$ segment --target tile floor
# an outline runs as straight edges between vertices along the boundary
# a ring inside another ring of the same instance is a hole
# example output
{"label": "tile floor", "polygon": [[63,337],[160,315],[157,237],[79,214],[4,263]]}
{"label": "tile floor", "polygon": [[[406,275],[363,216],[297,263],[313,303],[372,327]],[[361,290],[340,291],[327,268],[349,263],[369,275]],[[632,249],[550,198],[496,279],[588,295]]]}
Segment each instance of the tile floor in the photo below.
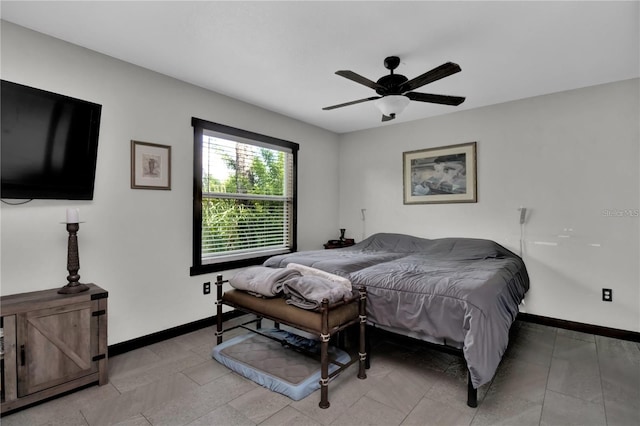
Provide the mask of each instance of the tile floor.
{"label": "tile floor", "polygon": [[640,425],[640,344],[517,321],[509,348],[492,382],[478,389],[479,406],[474,409],[465,405],[466,391],[464,366],[457,357],[409,345],[402,341],[377,341],[367,380],[356,379],[357,363],[332,381],[329,387],[330,408],[323,410],[318,407],[319,391],[298,402],[263,388],[226,369],[210,357],[214,337],[212,328],[204,329],[117,356],[109,360],[110,384],[101,387],[93,386],[1,418],[2,426],[23,425],[258,425],[607,425]]}

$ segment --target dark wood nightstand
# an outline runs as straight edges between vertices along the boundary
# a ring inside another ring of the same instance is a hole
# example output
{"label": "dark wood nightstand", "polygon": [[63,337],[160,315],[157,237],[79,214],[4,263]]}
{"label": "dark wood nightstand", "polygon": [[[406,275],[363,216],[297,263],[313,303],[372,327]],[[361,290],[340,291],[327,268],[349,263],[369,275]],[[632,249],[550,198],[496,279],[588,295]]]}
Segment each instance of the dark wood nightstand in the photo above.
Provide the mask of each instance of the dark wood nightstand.
{"label": "dark wood nightstand", "polygon": [[347,247],[352,246],[356,243],[354,239],[345,239],[343,240],[331,240],[326,243],[323,245],[325,249],[334,249]]}

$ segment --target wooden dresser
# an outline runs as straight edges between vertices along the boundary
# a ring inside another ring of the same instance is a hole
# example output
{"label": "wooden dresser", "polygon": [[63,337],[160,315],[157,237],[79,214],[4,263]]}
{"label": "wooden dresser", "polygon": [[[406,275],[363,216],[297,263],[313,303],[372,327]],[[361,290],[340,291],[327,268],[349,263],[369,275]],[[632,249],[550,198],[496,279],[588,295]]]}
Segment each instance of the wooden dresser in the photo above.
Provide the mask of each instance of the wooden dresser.
{"label": "wooden dresser", "polygon": [[94,284],[88,284],[90,290],[74,294],[58,294],[56,289],[10,295],[1,297],[0,313],[4,344],[2,357],[1,394],[1,412],[4,413],[91,383],[106,384],[108,380],[107,359],[107,304],[108,292]]}

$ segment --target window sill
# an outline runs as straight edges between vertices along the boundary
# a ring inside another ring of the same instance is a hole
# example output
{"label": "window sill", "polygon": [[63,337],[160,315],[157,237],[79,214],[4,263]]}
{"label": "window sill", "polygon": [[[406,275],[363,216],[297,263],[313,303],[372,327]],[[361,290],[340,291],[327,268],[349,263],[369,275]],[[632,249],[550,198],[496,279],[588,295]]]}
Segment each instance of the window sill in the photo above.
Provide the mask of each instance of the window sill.
{"label": "window sill", "polygon": [[190,269],[190,276],[194,276],[206,274],[240,268],[249,266],[260,265],[268,258],[272,257],[272,255],[264,256],[246,259],[224,262],[192,266]]}

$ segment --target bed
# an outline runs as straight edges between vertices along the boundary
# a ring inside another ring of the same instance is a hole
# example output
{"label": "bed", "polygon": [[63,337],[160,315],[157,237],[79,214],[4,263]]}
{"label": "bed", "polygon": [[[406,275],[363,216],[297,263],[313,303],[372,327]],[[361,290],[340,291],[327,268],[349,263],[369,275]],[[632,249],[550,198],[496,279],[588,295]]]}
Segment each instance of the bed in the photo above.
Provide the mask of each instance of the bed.
{"label": "bed", "polygon": [[520,257],[492,240],[461,238],[428,239],[402,234],[379,233],[347,248],[299,252],[271,257],[263,265],[273,267],[285,267],[290,263],[300,264],[349,278],[354,286],[365,285],[367,290],[367,323],[385,330],[459,350],[464,357],[468,370],[469,406],[477,406],[476,391],[482,385],[491,381],[508,345],[510,328],[518,313],[518,307],[529,288],[529,279],[525,265]]}

